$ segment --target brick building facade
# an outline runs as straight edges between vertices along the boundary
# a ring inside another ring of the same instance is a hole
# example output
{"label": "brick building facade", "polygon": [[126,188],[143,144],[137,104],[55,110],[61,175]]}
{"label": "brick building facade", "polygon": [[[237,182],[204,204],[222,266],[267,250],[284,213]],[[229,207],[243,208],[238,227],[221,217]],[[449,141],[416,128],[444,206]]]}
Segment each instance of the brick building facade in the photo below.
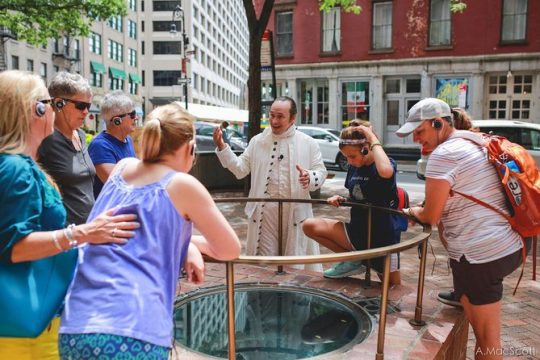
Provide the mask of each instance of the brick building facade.
{"label": "brick building facade", "polygon": [[[342,12],[339,8],[320,13],[317,0],[276,0],[268,26],[273,32],[276,61],[277,95],[290,95],[297,100],[299,107],[298,123],[339,129],[353,118],[369,119],[387,146],[406,147],[413,146],[410,138],[402,139],[395,137],[394,132],[405,120],[408,109],[423,97],[432,96],[444,99],[452,106],[464,107],[476,119],[511,119],[540,123],[540,2],[531,0],[484,0],[466,1],[467,9],[462,13],[450,13],[448,0],[357,0],[363,11],[358,15]],[[263,72],[263,100],[270,98],[271,73]]]}

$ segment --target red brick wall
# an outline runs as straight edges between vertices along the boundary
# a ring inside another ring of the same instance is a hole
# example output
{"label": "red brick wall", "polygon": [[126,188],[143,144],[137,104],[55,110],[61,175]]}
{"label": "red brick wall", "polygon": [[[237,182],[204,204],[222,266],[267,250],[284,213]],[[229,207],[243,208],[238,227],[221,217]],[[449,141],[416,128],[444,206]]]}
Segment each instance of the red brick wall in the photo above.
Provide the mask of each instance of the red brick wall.
{"label": "red brick wall", "polygon": [[[341,54],[333,56],[321,56],[320,51],[321,32],[320,28],[321,18],[317,0],[285,1],[276,0],[274,11],[282,9],[294,9],[293,22],[293,57],[277,58],[277,64],[295,64],[323,62],[413,58],[420,57],[437,57],[526,52],[540,52],[540,1],[528,0],[527,45],[500,45],[500,32],[502,0],[482,0],[466,1],[468,7],[463,14],[452,14],[452,47],[447,49],[428,49],[427,43],[429,7],[430,0],[401,0],[393,2],[393,51],[388,53],[378,53],[371,51],[372,2],[368,0],[357,0],[363,10],[360,15],[342,13],[341,24]],[[269,21],[268,28],[274,30],[275,22],[273,14]]]}

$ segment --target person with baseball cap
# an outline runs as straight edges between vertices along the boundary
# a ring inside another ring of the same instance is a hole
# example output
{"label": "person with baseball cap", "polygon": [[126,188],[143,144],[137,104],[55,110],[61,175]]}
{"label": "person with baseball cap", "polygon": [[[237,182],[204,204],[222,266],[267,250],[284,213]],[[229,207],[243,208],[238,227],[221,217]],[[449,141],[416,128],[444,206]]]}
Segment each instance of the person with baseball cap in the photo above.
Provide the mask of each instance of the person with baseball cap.
{"label": "person with baseball cap", "polygon": [[473,328],[476,338],[475,359],[503,359],[500,337],[501,320],[500,313],[503,290],[502,279],[520,266],[522,242],[519,235],[502,216],[491,210],[455,193],[458,192],[471,195],[503,212],[508,213],[502,188],[494,167],[488,162],[484,149],[463,137],[475,136],[474,133],[463,130],[457,130],[453,127],[451,109],[444,101],[434,98],[426,98],[414,105],[410,110],[406,122],[396,133],[401,138],[413,134],[414,141],[431,152],[426,168],[425,205],[403,209],[404,213],[417,221],[438,226],[439,232],[446,241],[446,246],[450,260],[456,297],[460,300],[466,315]]}

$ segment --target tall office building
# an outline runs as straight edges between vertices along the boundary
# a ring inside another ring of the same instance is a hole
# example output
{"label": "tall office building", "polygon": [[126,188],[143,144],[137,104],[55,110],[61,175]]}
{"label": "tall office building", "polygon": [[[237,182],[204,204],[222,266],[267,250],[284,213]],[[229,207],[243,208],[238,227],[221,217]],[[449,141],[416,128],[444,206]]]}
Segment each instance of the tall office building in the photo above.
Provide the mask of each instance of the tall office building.
{"label": "tall office building", "polygon": [[[185,102],[185,83],[187,78],[189,82],[187,89],[188,101],[199,104],[238,108],[243,106],[245,101],[248,60],[248,38],[247,23],[242,0],[211,1],[207,0],[194,0],[172,1],[154,0],[147,3],[147,9],[142,8],[143,53],[145,90],[150,107],[176,100]],[[175,25],[176,33],[171,34],[171,24]]]}
{"label": "tall office building", "polygon": [[[119,89],[132,96],[138,115],[145,115],[156,106],[174,101],[186,102],[184,82],[188,81],[187,96],[190,103],[236,108],[245,108],[248,53],[248,38],[247,23],[242,0],[211,1],[205,0],[152,0],[127,0],[128,13],[125,17],[115,16],[105,21],[92,23],[90,35],[86,38],[63,37],[50,41],[47,46],[34,47],[17,40],[7,31],[0,29],[0,69],[18,69],[31,71],[41,75],[47,84],[56,72],[64,70],[79,73],[88,79],[93,88],[94,98],[86,124],[90,129],[101,130],[105,126],[99,115],[99,103],[107,92]],[[176,28],[176,33],[171,33],[171,24]]]}

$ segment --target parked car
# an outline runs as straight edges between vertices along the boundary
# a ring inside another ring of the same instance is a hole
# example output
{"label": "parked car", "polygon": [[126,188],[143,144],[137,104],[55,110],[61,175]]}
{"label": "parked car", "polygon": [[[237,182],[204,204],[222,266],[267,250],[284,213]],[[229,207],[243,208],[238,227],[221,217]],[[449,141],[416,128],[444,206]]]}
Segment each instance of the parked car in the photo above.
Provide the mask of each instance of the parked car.
{"label": "parked car", "polygon": [[318,142],[320,148],[324,163],[338,166],[341,170],[346,171],[348,167],[348,164],[346,159],[341,153],[339,149],[339,135],[336,135],[335,132],[340,133],[336,130],[333,130],[316,127],[304,126],[298,126],[296,129],[310,136]]}
{"label": "parked car", "polygon": [[[215,123],[197,121],[195,122],[197,151],[214,151],[216,147],[213,140],[213,132],[215,128],[220,126],[219,124]],[[232,150],[245,150],[247,146],[247,140],[241,133],[234,129],[229,126],[226,130],[230,140],[230,145]]]}
{"label": "parked car", "polygon": [[[519,144],[529,151],[535,160],[538,167],[540,168],[540,124],[531,123],[511,120],[473,120],[473,126],[481,132],[494,134],[506,137],[510,141]],[[417,178],[424,180],[425,178],[425,172],[429,153],[422,152],[421,158],[417,161]]]}

